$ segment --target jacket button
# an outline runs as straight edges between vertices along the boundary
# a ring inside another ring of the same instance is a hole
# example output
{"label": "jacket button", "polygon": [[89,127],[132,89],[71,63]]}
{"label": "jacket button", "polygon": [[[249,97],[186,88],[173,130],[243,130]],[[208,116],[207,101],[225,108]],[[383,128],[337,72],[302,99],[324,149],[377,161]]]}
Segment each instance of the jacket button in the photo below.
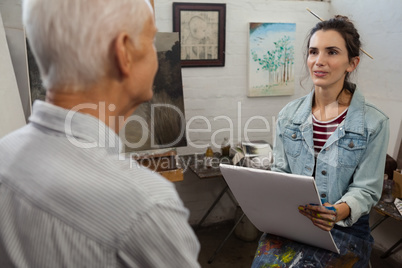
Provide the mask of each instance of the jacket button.
{"label": "jacket button", "polygon": [[349,148],[353,148],[354,146],[354,145],[353,141],[351,141],[348,146]]}
{"label": "jacket button", "polygon": [[297,136],[296,133],[292,134],[291,138],[292,137],[294,140]]}
{"label": "jacket button", "polygon": [[322,175],[326,175],[327,173],[324,169],[321,173]]}
{"label": "jacket button", "polygon": [[323,198],[326,198],[326,194],[321,194],[322,199]]}

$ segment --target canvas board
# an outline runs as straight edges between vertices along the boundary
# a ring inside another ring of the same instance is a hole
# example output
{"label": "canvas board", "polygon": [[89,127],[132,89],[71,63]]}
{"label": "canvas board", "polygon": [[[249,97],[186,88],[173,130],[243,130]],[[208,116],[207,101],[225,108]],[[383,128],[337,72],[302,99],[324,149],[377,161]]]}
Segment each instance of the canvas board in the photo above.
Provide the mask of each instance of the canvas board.
{"label": "canvas board", "polygon": [[280,236],[296,241],[310,245],[326,249],[339,254],[339,250],[334,242],[331,233],[318,228],[306,217],[299,213],[298,206],[312,203],[317,204],[321,204],[321,202],[313,177],[289,174],[237,166],[221,164],[220,169],[230,189],[244,212],[253,224],[261,231]]}
{"label": "canvas board", "polygon": [[1,15],[0,13],[0,127],[0,138],[17,129],[25,125],[26,123],[16,78],[13,67],[5,32],[5,31]]}
{"label": "canvas board", "polygon": [[178,33],[169,33],[157,32],[155,39],[155,46],[157,50],[158,62],[158,70],[154,80],[153,89],[153,98],[149,101],[140,105],[136,110],[129,118],[125,126],[120,132],[120,137],[123,141],[125,146],[124,151],[127,153],[148,150],[154,150],[166,148],[173,148],[187,146],[185,131],[186,124],[183,91],[180,56],[180,45]]}

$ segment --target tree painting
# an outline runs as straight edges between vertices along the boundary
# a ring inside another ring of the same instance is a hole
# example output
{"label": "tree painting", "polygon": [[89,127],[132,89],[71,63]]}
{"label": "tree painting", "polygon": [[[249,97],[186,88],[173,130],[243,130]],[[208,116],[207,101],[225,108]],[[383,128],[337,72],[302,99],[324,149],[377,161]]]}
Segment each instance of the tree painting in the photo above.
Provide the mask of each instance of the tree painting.
{"label": "tree painting", "polygon": [[292,95],[294,90],[294,48],[296,23],[250,23],[249,34],[249,82],[248,97],[266,96],[285,95]]}

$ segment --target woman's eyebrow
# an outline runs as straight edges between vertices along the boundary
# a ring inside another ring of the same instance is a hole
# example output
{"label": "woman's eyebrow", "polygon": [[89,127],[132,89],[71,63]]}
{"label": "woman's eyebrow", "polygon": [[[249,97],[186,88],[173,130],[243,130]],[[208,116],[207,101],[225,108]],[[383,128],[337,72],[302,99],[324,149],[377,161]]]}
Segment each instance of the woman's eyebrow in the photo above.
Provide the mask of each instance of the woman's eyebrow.
{"label": "woman's eyebrow", "polygon": [[327,50],[333,50],[331,49],[340,50],[342,51],[342,49],[338,47],[334,46],[329,46],[331,47],[326,47]]}

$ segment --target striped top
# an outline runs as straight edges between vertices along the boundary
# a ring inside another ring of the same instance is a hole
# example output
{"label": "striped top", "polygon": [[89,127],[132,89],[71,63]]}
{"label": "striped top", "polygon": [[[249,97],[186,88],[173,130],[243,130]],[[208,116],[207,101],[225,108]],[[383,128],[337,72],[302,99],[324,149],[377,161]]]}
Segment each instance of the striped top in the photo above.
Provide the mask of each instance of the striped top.
{"label": "striped top", "polygon": [[44,102],[36,101],[29,124],[0,140],[0,267],[74,267],[200,267],[197,260],[200,247],[196,237],[188,222],[189,212],[183,205],[172,183],[147,169],[139,167],[127,159],[119,159],[119,137],[95,117],[79,113],[72,114],[67,110]]}
{"label": "striped top", "polygon": [[341,123],[342,123],[346,116],[347,112],[348,109],[347,109],[335,118],[329,121],[323,121],[317,120],[315,116],[313,115],[312,114],[313,120],[313,133],[314,149],[316,154],[318,154],[322,149],[328,139],[334,132]]}

